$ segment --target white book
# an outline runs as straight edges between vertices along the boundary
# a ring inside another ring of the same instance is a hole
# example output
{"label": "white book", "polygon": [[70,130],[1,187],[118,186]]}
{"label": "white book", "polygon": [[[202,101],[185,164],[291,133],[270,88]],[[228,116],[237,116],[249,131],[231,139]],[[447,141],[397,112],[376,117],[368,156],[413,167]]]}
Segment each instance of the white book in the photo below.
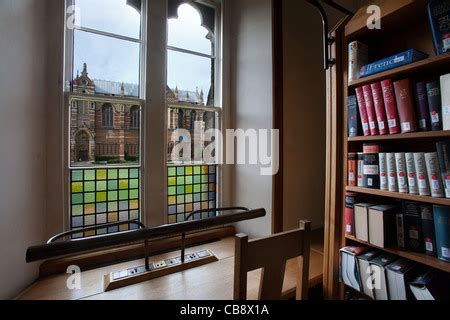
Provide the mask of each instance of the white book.
{"label": "white book", "polygon": [[429,187],[427,168],[426,169],[425,154],[423,153],[414,153],[414,159],[418,184],[419,194],[422,196],[431,196],[430,185]]}
{"label": "white book", "polygon": [[389,191],[388,176],[387,168],[388,170],[387,163],[387,157],[386,153],[381,153],[379,154],[380,170],[380,189],[383,191]]}
{"label": "white book", "polygon": [[405,156],[407,170],[408,182],[409,193],[414,195],[418,195],[419,193],[418,185],[417,181],[417,177],[414,159],[414,154],[412,153],[406,153]]}
{"label": "white book", "polygon": [[450,130],[450,74],[447,74],[440,77],[441,96],[442,102],[443,127],[443,130]]}
{"label": "white book", "polygon": [[444,191],[439,164],[438,158],[438,153],[425,153],[425,159],[428,176],[431,192],[431,196],[435,198],[441,198],[445,197]]}
{"label": "white book", "polygon": [[397,179],[399,192],[402,193],[409,193],[407,178],[405,154],[403,153],[396,153],[395,155],[396,163]]}
{"label": "white book", "polygon": [[387,158],[387,164],[388,184],[388,190],[391,192],[398,192],[398,185],[396,168],[396,164],[395,153],[388,153],[386,154]]}

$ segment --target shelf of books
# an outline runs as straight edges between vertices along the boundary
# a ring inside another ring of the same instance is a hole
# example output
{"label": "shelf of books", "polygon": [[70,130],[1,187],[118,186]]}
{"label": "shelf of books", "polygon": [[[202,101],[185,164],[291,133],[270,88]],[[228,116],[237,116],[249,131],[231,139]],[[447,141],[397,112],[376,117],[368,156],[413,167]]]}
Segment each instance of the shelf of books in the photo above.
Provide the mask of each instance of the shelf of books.
{"label": "shelf of books", "polygon": [[[343,117],[344,126],[343,147],[344,178],[342,192],[342,227],[339,265],[342,296],[349,287],[367,297],[378,300],[423,300],[449,298],[450,276],[450,23],[443,24],[441,19],[450,16],[450,0],[403,0],[399,1],[378,1],[382,14],[380,30],[371,31],[362,21],[367,21],[367,7],[362,8],[347,25],[345,40],[348,68],[344,83],[345,109]],[[414,24],[405,23],[414,16]]]}

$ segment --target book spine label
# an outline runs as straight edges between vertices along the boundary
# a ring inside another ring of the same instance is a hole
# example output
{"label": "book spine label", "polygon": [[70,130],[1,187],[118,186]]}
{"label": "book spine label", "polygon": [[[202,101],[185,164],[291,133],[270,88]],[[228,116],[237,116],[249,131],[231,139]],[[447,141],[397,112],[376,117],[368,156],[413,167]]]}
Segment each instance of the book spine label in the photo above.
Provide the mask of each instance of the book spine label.
{"label": "book spine label", "polygon": [[408,78],[394,83],[394,86],[397,104],[400,121],[400,125],[402,133],[406,133],[413,132],[417,131],[417,126],[414,108],[414,101],[411,86],[411,82]]}
{"label": "book spine label", "polygon": [[435,231],[434,225],[433,208],[431,205],[421,205],[420,209],[421,213],[422,225],[423,235],[426,253],[432,256],[437,256],[436,248]]}
{"label": "book spine label", "polygon": [[414,195],[418,195],[419,193],[416,170],[415,168],[414,155],[413,153],[406,153],[405,156],[407,170],[408,182],[409,193]]}
{"label": "book spine label", "polygon": [[388,190],[391,192],[398,192],[398,185],[397,181],[396,164],[395,153],[387,153],[386,156],[387,160],[387,164],[388,184]]}
{"label": "book spine label", "polygon": [[425,157],[425,153],[414,153],[414,159],[417,176],[418,185],[419,191],[419,195],[424,196],[431,196],[430,185],[429,187],[428,179],[428,175],[426,167]]}
{"label": "book spine label", "polygon": [[443,130],[450,130],[450,74],[445,75],[441,76],[440,80],[441,94],[442,115],[443,119]]}
{"label": "book spine label", "polygon": [[441,174],[439,166],[438,155],[437,153],[426,153],[425,156],[426,166],[428,174],[428,178],[430,185],[431,193],[432,197],[439,198],[444,198],[444,192],[442,183],[441,178]]}
{"label": "book spine label", "polygon": [[428,99],[429,110],[431,121],[431,126],[433,131],[440,131],[443,129],[442,116],[441,98],[440,85],[438,81],[434,81],[426,84],[427,93]]}
{"label": "book spine label", "polygon": [[348,158],[348,185],[353,187],[357,186],[357,182],[356,178],[357,174],[357,154],[355,153],[349,153]]}
{"label": "book spine label", "polygon": [[387,156],[386,153],[381,153],[379,154],[380,172],[380,189],[383,191],[389,191],[388,176]]}
{"label": "book spine label", "polygon": [[375,145],[364,145],[364,166],[363,170],[364,178],[364,184],[366,188],[375,189],[380,189],[379,163],[379,146]]}
{"label": "book spine label", "polygon": [[364,153],[358,153],[357,155],[358,159],[357,166],[357,186],[360,187],[365,187],[364,182]]}
{"label": "book spine label", "polygon": [[389,131],[387,122],[386,111],[383,98],[383,92],[382,87],[380,82],[378,82],[371,85],[373,99],[374,101],[375,110],[377,118],[379,131],[380,135],[384,135],[389,134]]}
{"label": "book spine label", "polygon": [[370,132],[372,136],[374,136],[379,135],[379,131],[377,122],[377,118],[371,89],[372,88],[368,85],[364,86],[363,85],[363,90],[364,98],[366,106],[368,118]]}
{"label": "book spine label", "polygon": [[415,88],[416,101],[418,109],[417,115],[419,116],[419,129],[422,131],[429,131],[430,129],[429,110],[427,93],[426,86],[425,82],[417,82]]}
{"label": "book spine label", "polygon": [[355,196],[347,192],[346,197],[346,204],[344,220],[345,220],[345,234],[351,236],[355,236],[354,219],[354,212]]}
{"label": "book spine label", "polygon": [[397,237],[397,243],[398,247],[403,248],[405,248],[405,235],[403,214],[400,213],[396,215],[396,219]]}
{"label": "book spine label", "polygon": [[399,121],[398,113],[396,104],[395,93],[392,82],[391,80],[383,80],[381,84],[383,92],[383,96],[386,112],[388,127],[390,134],[397,134],[401,132]]}
{"label": "book spine label", "polygon": [[349,96],[348,99],[348,129],[349,137],[355,137],[359,135],[359,119],[358,108],[356,98],[356,96]]}
{"label": "book spine label", "polygon": [[369,127],[369,123],[367,110],[364,97],[363,89],[361,88],[356,88],[356,93],[359,110],[363,132],[364,136],[370,136],[371,132]]}
{"label": "book spine label", "polygon": [[441,171],[441,175],[444,186],[446,198],[450,198],[450,143],[449,141],[445,141],[443,142],[439,142],[436,144],[439,162],[440,169]]}
{"label": "book spine label", "polygon": [[407,193],[409,192],[407,180],[405,153],[397,153],[395,154],[397,175],[398,187],[400,193]]}
{"label": "book spine label", "polygon": [[437,251],[439,259],[444,260],[442,261],[450,262],[450,207],[434,206],[433,211],[434,211],[435,231],[436,237]]}

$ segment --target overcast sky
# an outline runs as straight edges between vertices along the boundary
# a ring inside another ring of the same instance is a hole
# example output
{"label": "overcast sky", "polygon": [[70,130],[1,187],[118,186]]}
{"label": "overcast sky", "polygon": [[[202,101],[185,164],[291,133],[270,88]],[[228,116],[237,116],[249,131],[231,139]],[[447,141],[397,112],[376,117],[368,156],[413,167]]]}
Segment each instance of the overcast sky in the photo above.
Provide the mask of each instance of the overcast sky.
{"label": "overcast sky", "polygon": [[[138,84],[139,80],[139,45],[135,43],[97,35],[80,31],[75,31],[74,66],[74,72],[82,71],[83,63],[87,62],[89,75],[93,79],[98,79]],[[127,5],[125,0],[75,0],[80,12],[80,23],[84,27],[110,32],[133,38],[139,38],[140,32],[140,14],[133,8]],[[207,96],[211,83],[211,64],[210,59],[169,51],[168,58],[168,85],[174,89],[176,85],[180,89],[195,91],[196,87],[203,90]],[[206,39],[207,29],[201,26],[201,19],[199,13],[189,5],[183,4],[179,9],[179,19],[169,19],[169,45],[209,54],[211,53],[211,42]]]}

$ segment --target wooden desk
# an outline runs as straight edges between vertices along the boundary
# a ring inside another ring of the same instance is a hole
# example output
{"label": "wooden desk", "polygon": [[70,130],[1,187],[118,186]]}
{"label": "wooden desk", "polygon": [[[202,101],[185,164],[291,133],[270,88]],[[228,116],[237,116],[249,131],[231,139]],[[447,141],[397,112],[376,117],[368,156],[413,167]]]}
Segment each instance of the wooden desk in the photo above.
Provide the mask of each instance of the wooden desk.
{"label": "wooden desk", "polygon": [[[80,299],[99,300],[227,300],[233,300],[234,248],[234,238],[230,237],[222,240],[188,249],[187,253],[197,251],[201,249],[210,249],[220,260],[214,263],[127,287],[109,292],[103,292],[103,276],[108,273],[122,270],[144,264],[144,260],[138,260],[105,267],[83,272],[81,280],[82,290],[68,290],[66,284],[69,275],[65,274],[53,276],[39,280],[20,295],[17,299],[30,300],[76,300]],[[323,255],[312,248],[310,262],[310,286],[314,286],[322,282],[323,268]],[[295,297],[296,275],[296,259],[287,262],[283,293],[283,297],[290,298]],[[259,287],[260,270],[249,273],[249,299],[256,299]],[[152,257],[150,261],[158,261],[179,255],[179,251]]]}

